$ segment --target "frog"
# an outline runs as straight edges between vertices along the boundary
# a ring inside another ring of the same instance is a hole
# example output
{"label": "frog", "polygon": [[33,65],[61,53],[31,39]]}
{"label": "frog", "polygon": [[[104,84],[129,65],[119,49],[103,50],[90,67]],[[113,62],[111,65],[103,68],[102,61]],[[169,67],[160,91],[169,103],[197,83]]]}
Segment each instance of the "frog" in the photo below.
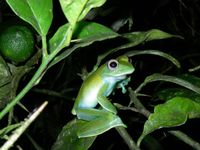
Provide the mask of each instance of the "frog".
{"label": "frog", "polygon": [[122,92],[125,93],[125,87],[131,79],[127,76],[133,73],[135,69],[127,55],[122,55],[115,59],[111,59],[102,65],[94,71],[88,75],[86,79],[83,82],[76,98],[72,110],[72,114],[77,116],[77,118],[86,121],[84,125],[78,129],[77,134],[79,138],[89,137],[96,136],[116,127],[126,127],[126,126],[121,119],[117,114],[117,110],[115,106],[111,102],[108,98],[114,90],[116,88],[122,88]]}

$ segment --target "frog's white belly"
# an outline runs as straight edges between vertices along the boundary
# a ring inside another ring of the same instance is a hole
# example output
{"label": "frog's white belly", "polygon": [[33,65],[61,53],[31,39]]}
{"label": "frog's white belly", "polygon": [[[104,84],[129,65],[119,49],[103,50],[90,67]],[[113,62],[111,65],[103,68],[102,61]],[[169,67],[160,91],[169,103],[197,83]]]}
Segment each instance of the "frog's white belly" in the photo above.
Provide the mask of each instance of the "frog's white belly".
{"label": "frog's white belly", "polygon": [[86,92],[82,97],[81,103],[79,103],[79,107],[86,108],[93,108],[97,106],[98,102],[97,97],[99,90],[98,88],[90,88],[88,92],[87,90],[87,94]]}
{"label": "frog's white belly", "polygon": [[[100,96],[104,96],[106,97],[110,95],[114,88],[116,83],[121,80],[125,78],[125,76],[120,76],[118,77],[104,77],[104,80],[101,80],[101,82],[91,82],[86,86],[82,86],[85,87],[92,87],[90,88],[83,88],[81,93],[83,94],[79,95],[80,99],[81,97],[80,104],[79,102],[78,107],[83,108],[93,108],[97,106],[98,102],[98,95],[101,94]],[[103,92],[104,93],[98,93],[102,90],[103,86],[105,88]],[[107,86],[104,85],[106,84]],[[98,84],[99,83],[101,84]]]}

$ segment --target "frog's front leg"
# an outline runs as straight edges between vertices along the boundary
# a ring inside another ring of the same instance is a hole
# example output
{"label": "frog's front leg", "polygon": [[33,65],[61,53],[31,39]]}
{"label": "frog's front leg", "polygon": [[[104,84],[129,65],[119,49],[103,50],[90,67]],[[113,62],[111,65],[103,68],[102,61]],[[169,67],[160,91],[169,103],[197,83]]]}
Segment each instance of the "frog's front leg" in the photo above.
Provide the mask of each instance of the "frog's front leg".
{"label": "frog's front leg", "polygon": [[107,97],[100,95],[98,97],[98,102],[101,106],[102,108],[111,113],[116,114],[117,114],[117,111],[115,107],[107,98]]}
{"label": "frog's front leg", "polygon": [[114,113],[112,114],[117,114],[117,111],[115,107],[108,99],[105,95],[109,95],[110,94],[110,90],[106,91],[107,92],[103,91],[108,87],[108,85],[104,85],[104,86],[99,92],[97,96],[97,100],[99,104],[100,104],[102,108],[109,112]]}
{"label": "frog's front leg", "polygon": [[89,137],[98,135],[103,133],[107,131],[112,128],[119,126],[121,126],[126,127],[126,126],[122,121],[119,116],[116,115],[110,112],[104,110],[92,109],[79,108],[77,111],[77,115],[79,119],[87,120],[89,122],[85,122],[85,124],[79,128],[77,133],[79,138],[84,137]]}
{"label": "frog's front leg", "polygon": [[128,85],[129,81],[130,83],[131,77],[129,77],[123,80],[117,84],[117,88],[122,88],[122,93],[125,94],[127,90],[126,90],[125,86]]}

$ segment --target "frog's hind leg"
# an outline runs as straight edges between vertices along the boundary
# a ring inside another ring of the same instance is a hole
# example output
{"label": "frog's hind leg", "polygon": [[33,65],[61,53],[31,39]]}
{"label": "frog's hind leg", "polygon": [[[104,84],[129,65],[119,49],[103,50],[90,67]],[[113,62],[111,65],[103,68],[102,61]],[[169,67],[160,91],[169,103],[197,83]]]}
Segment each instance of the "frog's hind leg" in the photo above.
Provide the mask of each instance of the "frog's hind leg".
{"label": "frog's hind leg", "polygon": [[85,137],[89,137],[98,135],[103,133],[111,129],[112,128],[120,126],[125,127],[127,126],[122,122],[122,121],[119,116],[116,115],[109,112],[107,112],[103,111],[104,116],[100,116],[95,119],[85,123],[83,126],[78,129],[78,137],[80,138]]}
{"label": "frog's hind leg", "polygon": [[80,108],[75,112],[77,112],[77,116],[79,120],[80,119],[88,121],[94,120],[98,118],[100,118],[106,116],[108,112],[103,110],[88,108],[90,109],[86,108]]}

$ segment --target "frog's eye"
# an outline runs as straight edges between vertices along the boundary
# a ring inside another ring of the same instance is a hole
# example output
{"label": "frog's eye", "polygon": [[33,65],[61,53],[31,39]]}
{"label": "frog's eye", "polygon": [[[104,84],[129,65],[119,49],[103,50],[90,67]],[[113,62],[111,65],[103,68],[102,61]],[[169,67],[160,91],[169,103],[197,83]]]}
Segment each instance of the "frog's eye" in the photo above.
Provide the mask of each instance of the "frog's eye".
{"label": "frog's eye", "polygon": [[111,59],[108,63],[108,67],[111,71],[116,69],[118,66],[118,61],[114,59]]}

